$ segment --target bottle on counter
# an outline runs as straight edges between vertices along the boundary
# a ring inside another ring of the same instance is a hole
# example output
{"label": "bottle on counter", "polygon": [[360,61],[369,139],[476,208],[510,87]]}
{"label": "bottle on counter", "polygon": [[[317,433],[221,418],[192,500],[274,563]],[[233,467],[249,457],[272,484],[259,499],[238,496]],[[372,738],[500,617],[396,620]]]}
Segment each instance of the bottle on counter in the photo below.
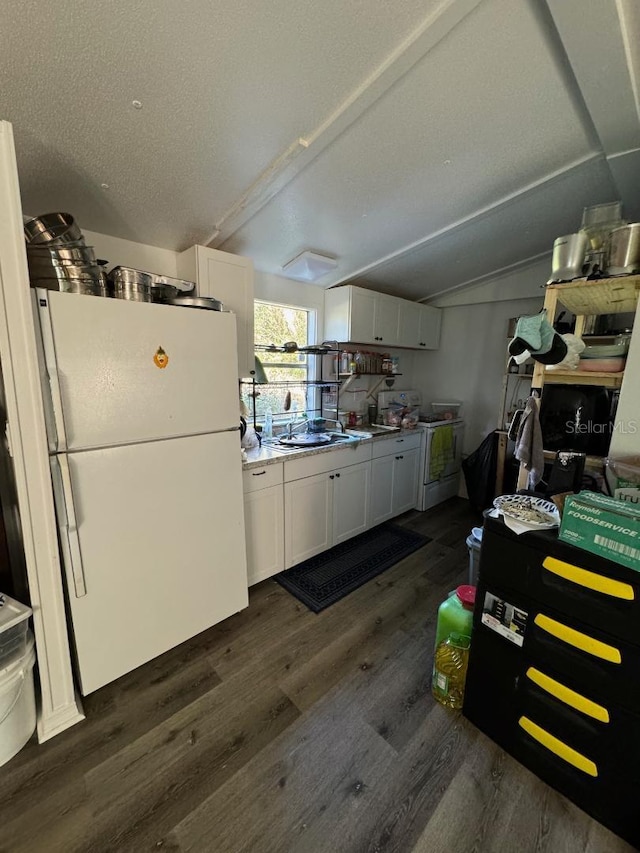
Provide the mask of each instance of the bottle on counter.
{"label": "bottle on counter", "polygon": [[265,414],[264,422],[262,432],[262,438],[271,438],[273,434],[273,419],[272,412],[270,408],[268,408]]}
{"label": "bottle on counter", "polygon": [[354,355],[354,361],[355,367],[354,372],[359,374],[365,372],[365,358],[362,352],[356,351]]}
{"label": "bottle on counter", "polygon": [[347,374],[351,372],[351,353],[346,350],[341,353],[340,360],[340,374]]}

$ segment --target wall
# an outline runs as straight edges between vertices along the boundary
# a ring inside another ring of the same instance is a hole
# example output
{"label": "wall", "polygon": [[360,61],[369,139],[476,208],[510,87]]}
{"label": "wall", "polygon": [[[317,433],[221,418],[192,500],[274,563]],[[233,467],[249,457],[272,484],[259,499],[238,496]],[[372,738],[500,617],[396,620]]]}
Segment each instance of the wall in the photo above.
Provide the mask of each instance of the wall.
{"label": "wall", "polygon": [[438,307],[446,307],[531,298],[544,298],[543,285],[549,277],[551,266],[551,256],[550,254],[536,260],[513,267],[497,275],[482,278],[475,282],[430,298],[428,303]]}
{"label": "wall", "polygon": [[177,253],[170,250],[129,241],[94,232],[83,230],[86,244],[95,247],[96,258],[108,260],[107,270],[118,265],[127,266],[155,273],[177,277]]}
{"label": "wall", "polygon": [[[455,400],[463,402],[462,414],[466,422],[464,453],[471,453],[489,432],[497,428],[507,356],[507,331],[509,318],[540,311],[543,303],[542,285],[549,273],[549,263],[545,260],[529,267],[443,296],[429,303],[443,307],[441,341],[439,351],[422,354],[416,368],[415,383],[426,402]],[[526,381],[521,382],[515,394],[516,380],[510,380],[508,398],[526,396],[529,386]]]}

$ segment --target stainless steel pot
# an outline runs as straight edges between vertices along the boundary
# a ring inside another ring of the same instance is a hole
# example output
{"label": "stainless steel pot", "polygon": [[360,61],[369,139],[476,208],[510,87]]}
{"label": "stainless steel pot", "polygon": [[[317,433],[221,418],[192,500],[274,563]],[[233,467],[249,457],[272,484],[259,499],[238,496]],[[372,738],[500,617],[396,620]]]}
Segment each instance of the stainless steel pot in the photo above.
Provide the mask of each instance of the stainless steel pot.
{"label": "stainless steel pot", "polygon": [[98,282],[90,279],[78,278],[71,278],[59,279],[45,277],[31,280],[31,286],[64,292],[106,297],[108,295],[106,283]]}
{"label": "stainless steel pot", "polygon": [[553,245],[552,266],[551,280],[564,281],[569,281],[581,276],[588,245],[587,235],[583,232],[563,236],[556,239]]}
{"label": "stainless steel pot", "polygon": [[109,274],[109,278],[116,284],[122,284],[145,285],[150,288],[152,281],[152,274],[132,268],[117,266],[112,269]]}
{"label": "stainless steel pot", "polygon": [[151,288],[149,284],[124,281],[113,281],[113,296],[116,298],[142,302],[152,302]]}
{"label": "stainless steel pot", "polygon": [[94,248],[90,246],[60,246],[56,244],[47,244],[34,246],[30,245],[27,246],[27,257],[33,260],[44,261],[54,260],[56,261],[79,262],[85,262],[96,263]]}
{"label": "stainless steel pot", "polygon": [[217,299],[209,297],[196,297],[183,296],[168,300],[168,304],[178,306],[221,311],[223,310],[223,304]]}
{"label": "stainless steel pot", "polygon": [[33,244],[43,244],[53,241],[64,243],[73,242],[82,240],[82,233],[71,214],[62,212],[54,212],[37,217],[26,222],[23,227],[27,242]]}
{"label": "stainless steel pot", "polygon": [[640,223],[632,223],[613,230],[610,235],[609,256],[607,271],[610,275],[630,274],[640,269]]}

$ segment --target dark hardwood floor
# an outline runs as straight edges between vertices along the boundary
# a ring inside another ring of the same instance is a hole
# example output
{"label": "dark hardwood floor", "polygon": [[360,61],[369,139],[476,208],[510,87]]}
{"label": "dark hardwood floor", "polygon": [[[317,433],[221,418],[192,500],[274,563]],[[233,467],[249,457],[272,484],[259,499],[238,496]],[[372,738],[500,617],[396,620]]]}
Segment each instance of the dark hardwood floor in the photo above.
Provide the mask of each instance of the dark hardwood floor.
{"label": "dark hardwood floor", "polygon": [[272,580],[252,588],[248,609],[85,699],[86,721],[39,747],[34,741],[0,771],[0,853],[96,851],[202,851],[206,853],[334,853],[411,853],[510,851],[514,853],[615,853],[632,849],[508,756],[457,713],[445,710],[430,695],[430,678],[437,606],[452,587],[466,580],[468,557],[465,538],[477,520],[463,500],[455,499],[427,513],[408,513],[399,522],[434,537],[432,542],[337,604],[316,616]]}

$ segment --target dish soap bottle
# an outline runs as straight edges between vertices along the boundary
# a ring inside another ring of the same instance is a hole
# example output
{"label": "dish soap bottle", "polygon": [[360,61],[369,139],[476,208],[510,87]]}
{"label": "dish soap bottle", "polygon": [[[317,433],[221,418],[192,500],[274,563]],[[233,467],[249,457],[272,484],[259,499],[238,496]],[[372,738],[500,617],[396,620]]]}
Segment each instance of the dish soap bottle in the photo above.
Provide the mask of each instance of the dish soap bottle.
{"label": "dish soap bottle", "polygon": [[263,438],[271,438],[273,434],[273,423],[272,412],[270,408],[268,408],[265,414],[263,429],[262,434]]}

